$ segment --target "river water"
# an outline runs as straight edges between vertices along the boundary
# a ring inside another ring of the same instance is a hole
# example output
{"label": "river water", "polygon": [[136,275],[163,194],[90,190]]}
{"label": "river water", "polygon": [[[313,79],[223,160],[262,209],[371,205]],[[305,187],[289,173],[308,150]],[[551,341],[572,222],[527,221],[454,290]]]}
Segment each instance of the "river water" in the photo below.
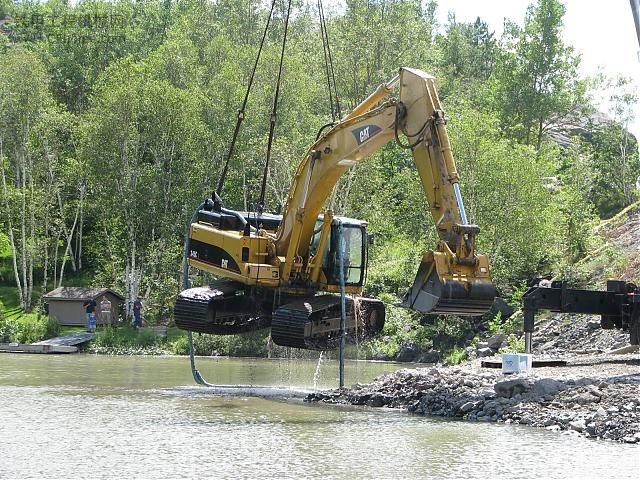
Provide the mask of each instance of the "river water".
{"label": "river water", "polygon": [[[295,478],[380,478],[384,479],[463,478],[562,478],[638,478],[640,455],[638,446],[595,441],[524,427],[425,418],[388,410],[323,406],[292,400],[217,395],[206,387],[194,386],[187,357],[115,357],[88,355],[23,355],[1,354],[0,359],[0,478],[210,478],[214,479]],[[217,383],[312,388],[315,373],[320,387],[335,387],[338,375],[335,361],[326,361],[319,370],[315,361],[287,359],[281,360],[207,358],[198,360],[198,367],[208,381]],[[397,364],[347,362],[346,383],[365,382],[386,371],[401,368]]]}

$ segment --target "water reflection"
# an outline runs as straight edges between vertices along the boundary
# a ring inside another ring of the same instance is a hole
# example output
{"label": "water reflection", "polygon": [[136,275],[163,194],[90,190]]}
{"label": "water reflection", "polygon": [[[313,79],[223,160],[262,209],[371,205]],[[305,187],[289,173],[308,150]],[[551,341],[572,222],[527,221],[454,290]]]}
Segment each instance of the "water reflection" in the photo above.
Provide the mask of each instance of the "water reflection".
{"label": "water reflection", "polygon": [[[127,357],[0,355],[0,478],[123,478],[383,478],[634,478],[640,466],[637,446],[590,441],[522,427],[438,420],[379,410],[332,407],[268,399],[212,395],[209,389],[193,385],[187,359]],[[214,359],[198,362],[205,378],[226,383],[310,387],[318,362],[292,360],[278,361]],[[380,364],[360,364],[347,371],[347,380],[363,382],[397,366]],[[331,387],[338,370],[327,360],[320,380]]]}

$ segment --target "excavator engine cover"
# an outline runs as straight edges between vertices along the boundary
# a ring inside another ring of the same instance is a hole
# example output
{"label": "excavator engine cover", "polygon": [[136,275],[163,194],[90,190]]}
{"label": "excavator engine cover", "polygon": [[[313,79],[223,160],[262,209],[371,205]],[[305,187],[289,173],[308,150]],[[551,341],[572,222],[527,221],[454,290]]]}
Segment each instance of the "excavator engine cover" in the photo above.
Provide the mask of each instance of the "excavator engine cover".
{"label": "excavator engine cover", "polygon": [[450,314],[464,316],[473,316],[482,315],[490,309],[496,296],[496,291],[488,274],[488,261],[486,256],[478,255],[476,265],[465,265],[455,266],[451,265],[445,253],[433,252],[427,252],[419,268],[413,285],[405,296],[401,305],[423,313],[434,314]]}

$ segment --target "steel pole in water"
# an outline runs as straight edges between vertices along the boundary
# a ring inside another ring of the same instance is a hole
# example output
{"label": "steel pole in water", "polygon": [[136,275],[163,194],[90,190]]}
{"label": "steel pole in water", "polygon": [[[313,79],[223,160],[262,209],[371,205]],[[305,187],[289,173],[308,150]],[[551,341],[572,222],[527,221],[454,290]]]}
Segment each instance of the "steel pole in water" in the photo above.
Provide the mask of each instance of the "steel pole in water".
{"label": "steel pole in water", "polygon": [[338,231],[338,267],[341,292],[341,312],[340,335],[339,362],[339,385],[341,389],[344,385],[344,354],[346,343],[346,303],[344,265],[344,253],[345,245],[343,233],[343,226],[341,220],[337,219]]}

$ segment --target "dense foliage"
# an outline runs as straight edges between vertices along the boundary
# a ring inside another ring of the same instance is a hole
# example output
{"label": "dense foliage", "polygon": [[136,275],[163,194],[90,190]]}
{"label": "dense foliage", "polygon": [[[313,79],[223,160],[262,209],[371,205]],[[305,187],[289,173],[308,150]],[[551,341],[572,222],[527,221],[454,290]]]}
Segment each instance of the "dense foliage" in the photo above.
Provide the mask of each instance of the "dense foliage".
{"label": "dense foliage", "polygon": [[[3,282],[17,286],[23,308],[31,309],[42,290],[63,284],[69,272],[87,272],[90,283],[113,286],[130,299],[140,294],[149,304],[148,318],[170,317],[172,299],[179,289],[182,236],[191,211],[216,186],[268,11],[263,3],[253,0],[113,0],[14,2],[0,0],[0,215]],[[579,57],[562,39],[563,4],[558,0],[539,0],[530,6],[522,25],[510,22],[499,39],[480,18],[468,25],[451,17],[445,26],[435,23],[436,1],[350,0],[327,16],[340,103],[344,113],[405,65],[427,70],[437,78],[471,220],[480,225],[479,250],[491,256],[494,279],[505,296],[515,284],[529,276],[563,268],[589,250],[592,220],[613,214],[636,199],[640,164],[636,139],[626,131],[636,94],[625,80],[616,81],[611,116],[595,115],[590,99],[596,84],[578,76]],[[410,154],[392,144],[346,175],[339,184],[338,213],[367,220],[378,238],[370,263],[368,294],[399,295],[412,280],[421,250],[434,245],[435,235]],[[287,45],[283,86],[266,202],[273,211],[281,210],[296,164],[320,127],[330,119],[323,54],[315,3],[296,2]],[[278,2],[223,195],[228,208],[255,209],[263,161],[286,5]]]}

